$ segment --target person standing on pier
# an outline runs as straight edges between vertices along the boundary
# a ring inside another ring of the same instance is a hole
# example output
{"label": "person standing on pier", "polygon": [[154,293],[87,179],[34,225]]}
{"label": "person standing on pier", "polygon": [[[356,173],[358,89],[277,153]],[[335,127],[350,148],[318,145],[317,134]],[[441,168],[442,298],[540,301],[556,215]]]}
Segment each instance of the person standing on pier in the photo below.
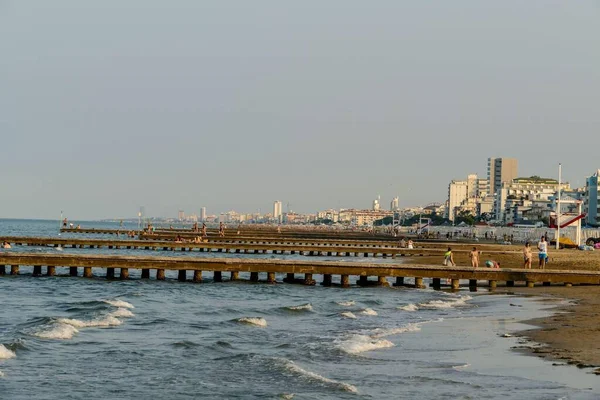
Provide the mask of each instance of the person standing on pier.
{"label": "person standing on pier", "polygon": [[456,265],[453,259],[453,255],[452,251],[450,247],[448,247],[448,251],[444,254],[444,260],[443,265],[447,265],[456,266]]}
{"label": "person standing on pier", "polygon": [[474,246],[472,250],[469,254],[469,256],[471,260],[471,266],[474,268],[478,268],[479,266],[479,257],[481,252],[475,247]]}
{"label": "person standing on pier", "polygon": [[545,236],[542,236],[540,242],[539,241],[538,246],[539,254],[538,252],[539,260],[539,268],[544,269],[546,264],[547,254],[547,247],[548,249],[547,242]]}
{"label": "person standing on pier", "polygon": [[222,221],[221,223],[220,221],[219,230],[219,235],[220,237],[224,237],[225,235],[225,226]]}
{"label": "person standing on pier", "polygon": [[207,236],[207,228],[205,223],[202,224],[201,233],[203,238],[206,238]]}
{"label": "person standing on pier", "polygon": [[531,269],[532,263],[532,253],[531,249],[530,244],[529,242],[526,242],[523,250],[524,262],[524,268]]}

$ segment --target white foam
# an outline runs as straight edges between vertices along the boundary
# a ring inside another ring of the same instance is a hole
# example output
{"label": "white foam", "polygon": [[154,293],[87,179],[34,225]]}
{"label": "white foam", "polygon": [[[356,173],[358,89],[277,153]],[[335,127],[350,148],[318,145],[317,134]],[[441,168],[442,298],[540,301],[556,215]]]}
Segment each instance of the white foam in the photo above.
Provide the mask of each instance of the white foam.
{"label": "white foam", "polygon": [[76,328],[99,327],[106,327],[122,325],[120,324],[123,322],[111,315],[108,315],[101,318],[97,318],[92,320],[86,321],[75,319],[62,318],[58,319],[59,324],[66,324],[72,326]]}
{"label": "white foam", "polygon": [[377,316],[379,314],[376,311],[370,308],[367,308],[363,310],[362,309],[361,313],[367,315],[373,316]]}
{"label": "white foam", "polygon": [[0,359],[8,359],[16,357],[16,353],[13,351],[5,347],[4,345],[0,344]]}
{"label": "white foam", "polygon": [[466,305],[466,302],[473,298],[470,296],[462,296],[452,300],[447,301],[437,300],[433,300],[426,303],[420,303],[418,306],[421,308],[436,309],[447,309]]}
{"label": "white foam", "polygon": [[124,318],[134,317],[135,315],[129,309],[123,308],[118,308],[117,310],[110,313],[110,316],[117,318],[121,317]]}
{"label": "white foam", "polygon": [[338,305],[343,306],[350,306],[355,305],[355,301],[339,301],[341,302],[336,302]]}
{"label": "white foam", "polygon": [[354,313],[347,311],[349,312],[342,312],[340,315],[346,318],[353,319],[357,319],[356,315]]}
{"label": "white foam", "polygon": [[394,328],[389,328],[385,329],[379,328],[374,330],[371,337],[375,339],[390,336],[408,332],[416,332],[421,330],[420,325],[424,323],[410,323],[405,326]]}
{"label": "white foam", "polygon": [[304,310],[311,311],[313,310],[312,305],[309,303],[301,305],[287,307],[287,309],[295,311],[300,311]]}
{"label": "white foam", "polygon": [[393,347],[395,345],[388,340],[384,339],[377,339],[370,336],[364,335],[354,335],[347,340],[343,341],[339,344],[339,348],[343,351],[350,354],[357,354],[378,349],[385,348]]}
{"label": "white foam", "polygon": [[354,386],[350,384],[344,382],[338,381],[324,377],[318,374],[304,369],[300,367],[293,362],[288,360],[284,360],[285,366],[286,369],[291,372],[302,376],[308,379],[320,382],[340,389],[349,392],[354,393],[358,393],[358,389]]}
{"label": "white foam", "polygon": [[33,334],[35,336],[45,339],[71,339],[79,331],[73,326],[68,324],[62,323],[56,323],[58,324],[50,325],[49,329],[40,331]]}
{"label": "white foam", "polygon": [[267,322],[264,318],[260,317],[245,317],[237,320],[238,322],[247,324],[261,327],[265,327],[267,326]]}
{"label": "white foam", "polygon": [[412,303],[411,303],[404,306],[397,307],[397,309],[409,312],[413,312],[418,310],[418,306]]}
{"label": "white foam", "polygon": [[4,377],[4,373],[0,370],[0,378],[3,377]]}
{"label": "white foam", "polygon": [[281,399],[288,400],[290,400],[294,398],[294,394],[292,393],[285,393],[280,395]]}
{"label": "white foam", "polygon": [[470,367],[471,364],[468,363],[463,365],[454,366],[451,368],[457,371],[460,371],[465,369],[469,367]]}
{"label": "white foam", "polygon": [[121,300],[104,300],[104,302],[115,307],[125,308],[129,308],[131,309],[135,308],[133,305],[125,301]]}

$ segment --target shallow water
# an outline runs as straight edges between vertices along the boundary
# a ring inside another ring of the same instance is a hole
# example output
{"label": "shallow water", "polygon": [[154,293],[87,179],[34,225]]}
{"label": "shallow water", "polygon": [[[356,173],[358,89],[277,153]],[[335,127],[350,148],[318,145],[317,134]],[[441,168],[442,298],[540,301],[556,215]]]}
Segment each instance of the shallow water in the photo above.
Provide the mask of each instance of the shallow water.
{"label": "shallow water", "polygon": [[[549,362],[509,350],[521,340],[499,336],[525,328],[518,321],[547,313],[538,302],[528,299],[478,293],[386,288],[331,288],[281,284],[273,285],[238,282],[211,283],[211,274],[205,274],[206,284],[178,283],[174,272],[167,281],[107,281],[100,277],[92,279],[57,277],[4,276],[0,280],[2,303],[0,315],[0,397],[9,399],[152,398],[286,398],[307,399],[370,398],[585,399],[597,399],[600,395],[596,377],[573,367],[555,367]],[[19,227],[33,235],[56,235],[58,224],[39,221],[11,221],[9,230],[0,219],[0,234],[19,234]],[[22,267],[22,273],[30,273],[30,267]]]}

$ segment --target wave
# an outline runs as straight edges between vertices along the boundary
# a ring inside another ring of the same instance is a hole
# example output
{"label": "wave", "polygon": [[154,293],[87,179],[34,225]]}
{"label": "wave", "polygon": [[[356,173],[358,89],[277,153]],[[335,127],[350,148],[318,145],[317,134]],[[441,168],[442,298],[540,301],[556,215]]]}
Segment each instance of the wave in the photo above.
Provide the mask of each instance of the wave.
{"label": "wave", "polygon": [[354,313],[347,311],[349,312],[342,312],[340,315],[346,318],[353,319],[357,319],[356,315]]}
{"label": "wave", "polygon": [[367,308],[363,310],[362,309],[361,313],[367,315],[373,316],[377,316],[379,314],[376,311],[370,308]]}
{"label": "wave", "polygon": [[461,296],[461,297],[447,301],[438,300],[434,300],[424,303],[417,304],[419,308],[432,309],[447,309],[466,305],[466,302],[473,298],[470,296]]}
{"label": "wave", "polygon": [[135,315],[129,309],[123,308],[118,308],[117,310],[110,313],[110,316],[112,316],[117,318],[122,317],[120,318],[125,318],[134,317]]}
{"label": "wave", "polygon": [[260,317],[244,317],[236,320],[237,322],[252,325],[261,327],[265,327],[267,326],[267,322],[264,318]]}
{"label": "wave", "polygon": [[309,303],[306,304],[294,306],[284,307],[288,310],[293,311],[312,311],[313,309],[312,305]]}
{"label": "wave", "polygon": [[79,332],[74,326],[68,324],[62,323],[57,323],[47,327],[46,329],[33,333],[33,337],[34,336],[44,339],[71,339],[75,334]]}
{"label": "wave", "polygon": [[457,371],[460,371],[465,369],[471,366],[471,364],[467,363],[463,365],[452,366],[452,370],[453,369]]}
{"label": "wave", "polygon": [[412,303],[411,303],[404,306],[397,307],[397,309],[409,312],[413,312],[418,310],[418,306]]}
{"label": "wave", "polygon": [[379,338],[395,335],[408,332],[416,332],[421,330],[420,326],[426,322],[422,322],[420,323],[410,323],[405,326],[394,328],[389,328],[385,329],[379,328],[374,330],[371,337],[376,339]]}
{"label": "wave", "polygon": [[296,364],[292,361],[285,359],[275,359],[282,364],[284,369],[288,372],[293,374],[298,375],[305,379],[327,385],[337,389],[352,393],[358,393],[358,389],[353,385],[343,382],[327,378],[314,372],[309,371],[302,368]]}
{"label": "wave", "polygon": [[336,302],[338,305],[343,306],[351,306],[355,305],[355,301],[351,300],[353,301],[344,301]]}
{"label": "wave", "polygon": [[350,354],[358,354],[369,351],[385,348],[393,347],[395,345],[388,340],[384,339],[379,339],[366,335],[353,335],[348,339],[343,341],[338,344],[338,347],[343,351]]}
{"label": "wave", "polygon": [[0,359],[8,359],[16,357],[16,353],[13,351],[7,348],[2,344],[0,344]]}
{"label": "wave", "polygon": [[0,378],[4,377],[4,373],[0,370]]}
{"label": "wave", "polygon": [[101,318],[98,318],[87,321],[77,320],[79,319],[59,318],[58,321],[59,324],[65,324],[70,325],[76,328],[99,327],[104,327],[117,326],[122,324],[122,321],[118,319],[111,315],[108,315]]}
{"label": "wave", "polygon": [[112,306],[122,308],[127,308],[131,309],[135,308],[132,304],[122,300],[114,299],[110,299],[108,300],[104,300],[104,302]]}

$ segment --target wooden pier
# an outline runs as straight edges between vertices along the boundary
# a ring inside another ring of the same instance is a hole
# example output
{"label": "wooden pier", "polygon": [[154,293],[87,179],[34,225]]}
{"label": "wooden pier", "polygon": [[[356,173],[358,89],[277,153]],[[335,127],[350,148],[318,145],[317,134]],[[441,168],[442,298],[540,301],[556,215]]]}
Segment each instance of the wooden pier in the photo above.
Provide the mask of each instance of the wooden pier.
{"label": "wooden pier", "polygon": [[[13,245],[52,247],[110,249],[118,250],[125,249],[208,252],[231,253],[260,254],[292,254],[311,256],[366,257],[393,257],[440,256],[446,249],[438,245],[438,248],[424,247],[412,249],[393,247],[388,242],[381,245],[358,244],[352,241],[343,242],[337,241],[312,241],[297,243],[293,241],[265,242],[259,239],[253,240],[230,240],[198,243],[152,240],[115,240],[33,237],[0,237],[0,242],[7,242]],[[486,253],[516,253],[513,251],[486,251]],[[468,253],[468,249],[457,249],[454,253]]]}
{"label": "wooden pier", "polygon": [[[68,268],[69,276],[79,276],[81,269],[85,278],[90,278],[100,270],[105,273],[99,275],[107,278],[129,279],[129,269],[141,270],[141,279],[149,279],[153,270],[156,280],[166,279],[165,271],[177,271],[177,280],[188,281],[188,272],[192,274],[192,281],[199,282],[203,280],[202,271],[212,272],[214,282],[223,281],[223,272],[229,272],[229,280],[238,280],[242,272],[250,274],[250,281],[259,281],[259,274],[266,274],[266,283],[279,283],[277,273],[286,275],[281,281],[295,283],[314,284],[316,275],[321,275],[323,285],[327,286],[333,284],[332,276],[340,276],[339,282],[342,287],[350,286],[350,276],[358,277],[357,284],[362,285],[372,284],[386,286],[389,278],[395,279],[395,285],[405,286],[405,278],[411,278],[415,281],[407,286],[424,288],[424,279],[431,279],[431,285],[435,288],[440,288],[442,280],[450,280],[452,289],[459,289],[462,280],[468,281],[469,287],[474,288],[481,285],[494,289],[500,282],[510,287],[520,283],[532,288],[536,285],[562,284],[568,286],[575,284],[600,285],[600,272],[590,271],[576,271],[484,268],[429,266],[405,264],[386,264],[332,261],[294,261],[226,258],[158,257],[140,257],[105,255],[84,255],[1,252],[0,257],[0,275],[20,275],[20,266],[33,266],[33,276],[55,276],[57,268]],[[297,278],[296,274],[302,274],[302,278]],[[118,268],[119,276],[115,275]],[[374,281],[367,278],[374,277]]]}

